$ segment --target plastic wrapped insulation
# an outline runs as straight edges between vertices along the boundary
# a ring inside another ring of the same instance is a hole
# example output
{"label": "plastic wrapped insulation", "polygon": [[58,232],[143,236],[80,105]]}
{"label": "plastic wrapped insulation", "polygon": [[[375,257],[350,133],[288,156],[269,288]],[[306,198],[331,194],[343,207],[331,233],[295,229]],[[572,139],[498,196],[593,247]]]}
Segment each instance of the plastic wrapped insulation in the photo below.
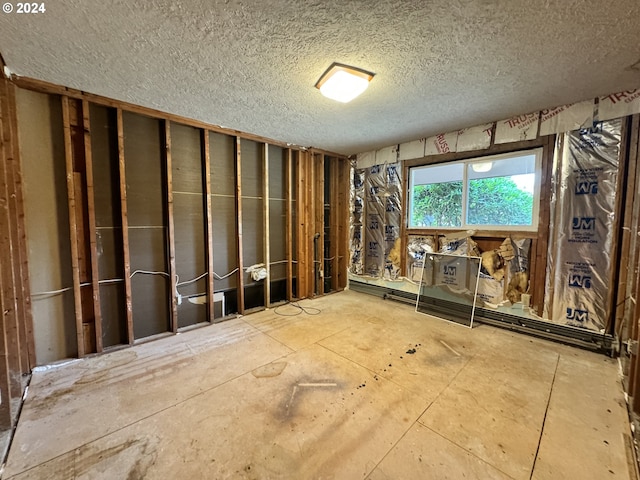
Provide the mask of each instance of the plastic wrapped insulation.
{"label": "plastic wrapped insulation", "polygon": [[564,134],[558,168],[557,193],[549,253],[548,272],[551,286],[551,319],[555,322],[602,332],[606,329],[611,307],[608,302],[612,264],[612,251],[615,229],[615,217],[621,131],[621,120],[598,123],[592,128],[573,131]]}

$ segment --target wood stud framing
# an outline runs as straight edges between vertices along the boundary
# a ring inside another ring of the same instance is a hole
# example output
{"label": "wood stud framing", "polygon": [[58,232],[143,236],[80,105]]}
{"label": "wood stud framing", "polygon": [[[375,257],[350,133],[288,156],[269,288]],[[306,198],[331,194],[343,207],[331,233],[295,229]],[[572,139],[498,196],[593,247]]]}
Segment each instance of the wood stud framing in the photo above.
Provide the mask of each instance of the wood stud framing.
{"label": "wood stud framing", "polygon": [[21,341],[25,342],[21,350],[24,355],[24,359],[22,367],[22,373],[30,373],[30,367],[36,364],[35,349],[35,341],[33,331],[31,296],[28,267],[25,215],[21,170],[21,158],[18,138],[17,115],[15,99],[15,85],[3,80],[3,85],[6,86],[9,105],[4,111],[8,113],[11,130],[11,136],[10,143],[4,145],[13,145],[12,154],[8,156],[7,164],[10,169],[12,181],[11,192],[15,201],[14,205],[15,211],[17,238],[18,243],[17,248],[16,269],[19,273],[20,290],[18,298],[18,302],[23,304],[22,309],[20,331],[21,329]]}
{"label": "wood stud framing", "polygon": [[[77,350],[79,358],[91,352],[86,347],[85,326],[90,319],[83,316],[83,288],[90,288],[96,351],[103,351],[92,151],[90,103],[115,108],[117,121],[119,208],[121,219],[127,342],[134,343],[124,140],[123,110],[164,120],[168,228],[169,270],[171,281],[171,330],[177,332],[176,277],[171,156],[171,121],[201,129],[206,223],[207,307],[210,321],[214,316],[213,227],[211,168],[210,131],[234,137],[235,192],[237,257],[237,312],[245,313],[242,221],[241,138],[263,144],[263,182],[264,262],[270,272],[269,171],[269,144],[283,147],[285,154],[285,209],[286,299],[292,300],[296,298],[306,298],[325,293],[323,276],[315,276],[317,268],[324,271],[324,181],[330,181],[330,225],[331,291],[346,287],[349,256],[348,240],[349,224],[348,216],[350,164],[345,158],[326,151],[291,148],[287,144],[130,104],[27,78],[8,80],[0,78],[0,88],[0,256],[0,396],[0,430],[12,427],[11,403],[3,399],[21,396],[20,373],[28,373],[36,363],[28,264],[28,254],[15,97],[16,86],[61,97],[66,183]],[[638,216],[640,209],[640,115],[635,115],[626,125],[629,139],[628,150],[620,155],[628,158],[627,176],[620,175],[618,191],[627,193],[619,197],[624,213],[619,230],[619,289],[611,289],[610,302],[619,339],[637,341],[640,337],[636,302],[640,293],[640,227]],[[549,236],[550,190],[542,188],[540,200],[540,229],[535,233],[522,235],[532,239],[530,262],[532,301],[537,314],[542,314]],[[542,185],[550,185],[555,136],[545,136],[532,141],[495,145],[486,150],[441,155],[426,162],[443,162],[534,147],[544,148]],[[627,384],[633,410],[640,414],[640,356],[633,352],[629,357]],[[83,176],[78,177],[74,162],[74,128],[81,127],[85,168]],[[404,220],[401,226],[401,273],[406,276],[406,241],[409,234],[439,235],[437,231],[407,230]],[[78,212],[86,212],[88,224],[87,252],[79,252],[79,245],[86,240],[80,230],[83,220]],[[409,167],[426,163],[422,159],[405,161],[403,165],[404,192],[407,191]],[[89,255],[88,285],[82,283],[80,259],[85,253]],[[270,307],[270,280],[268,276],[264,284],[265,307]],[[505,237],[514,232],[484,232],[485,237]],[[74,111],[82,114],[74,125],[71,118]],[[84,192],[78,182],[86,184],[86,198],[76,192]],[[317,253],[314,257],[314,237],[318,232]],[[325,178],[324,164],[329,161],[329,177]],[[406,195],[402,196],[402,211],[406,213]]]}
{"label": "wood stud framing", "polygon": [[[16,244],[17,236],[12,222],[11,181],[11,173],[10,160],[13,156],[11,127],[7,86],[6,82],[2,80],[0,104],[1,121],[0,142],[2,153],[0,169],[0,265],[2,269],[0,277],[0,326],[2,330],[0,334],[0,393],[2,399],[19,398],[22,393],[20,377],[21,368],[19,323],[20,321],[17,303],[19,295],[19,287],[17,283]],[[11,427],[13,419],[11,406],[9,401],[1,401],[0,406],[0,426],[6,429]]]}
{"label": "wood stud framing", "polygon": [[[124,291],[123,307],[126,314],[126,342],[135,344],[132,311],[131,267],[126,175],[124,110],[163,119],[167,230],[167,244],[171,285],[171,331],[177,332],[176,264],[174,234],[171,135],[171,122],[181,118],[62,88],[27,80],[20,85],[45,93],[60,95],[66,178],[67,208],[69,212],[69,232],[77,349],[79,357],[103,350],[99,264],[99,246],[97,228],[92,147],[91,103],[114,108],[117,134],[117,172],[116,185],[119,192],[118,205],[122,231],[121,243]],[[319,150],[309,151],[293,149],[277,142],[266,142],[258,136],[235,134],[235,192],[237,259],[237,310],[240,315],[245,313],[242,210],[241,142],[243,138],[261,142],[263,150],[263,199],[264,263],[270,266],[270,214],[269,145],[277,145],[283,147],[284,215],[286,288],[285,299],[313,297],[315,281],[318,293],[323,294],[324,284],[322,277],[314,278],[314,272],[324,270],[324,160],[326,152]],[[23,244],[16,251],[16,269],[11,270],[11,284],[26,285],[19,291],[21,316],[29,322],[20,323],[16,317],[14,324],[23,328],[20,334],[14,332],[15,340],[22,338],[27,348],[5,346],[18,354],[14,359],[6,358],[7,362],[17,362],[19,370],[29,371],[36,361],[28,284],[24,214],[15,209],[12,222],[22,226],[12,231],[13,241]],[[202,137],[202,155],[206,232],[205,253],[208,276],[206,287],[209,319],[213,320],[214,277],[213,272],[213,221],[211,179],[211,150],[209,132],[219,132],[229,135],[232,131],[187,121],[182,123],[200,128]],[[342,228],[340,211],[344,204],[339,195],[347,196],[346,191],[331,195],[333,219],[331,228],[333,291],[342,288],[339,269],[347,264],[341,258],[346,251],[346,245],[340,245]],[[347,161],[331,155],[330,182],[340,185],[342,176],[339,165]],[[6,158],[4,149],[3,184],[20,185],[20,177],[13,179],[12,162]],[[271,304],[271,284],[268,276],[264,282],[264,302],[267,309]],[[314,259],[314,236],[318,233],[316,255]],[[6,124],[3,105],[2,126]],[[22,202],[22,194],[12,197]],[[3,276],[8,271],[2,261]],[[17,383],[13,393],[21,393]],[[2,298],[16,295],[7,292]],[[13,88],[14,83],[3,82]],[[7,282],[2,278],[2,289]],[[24,261],[19,255],[24,251]]]}
{"label": "wood stud framing", "polygon": [[235,163],[236,183],[235,196],[237,217],[236,218],[237,246],[237,260],[238,270],[237,274],[238,282],[237,287],[238,313],[243,315],[245,310],[244,305],[244,278],[243,255],[242,228],[242,207],[241,168],[241,138],[236,136],[235,143]]}
{"label": "wood stud framing", "polygon": [[285,217],[285,249],[287,262],[286,263],[286,298],[289,302],[293,300],[293,234],[292,215],[292,193],[293,153],[291,149],[286,149],[285,186],[286,192]]}
{"label": "wood stud framing", "polygon": [[63,95],[62,100],[62,108],[64,139],[68,205],[71,248],[71,262],[73,281],[73,290],[75,314],[78,358],[82,358],[85,354],[81,295],[79,263],[78,258],[78,232],[76,214],[76,204],[75,195],[76,189],[74,179],[73,156],[73,151],[71,134],[70,115],[69,98]]}
{"label": "wood stud framing", "polygon": [[164,120],[165,157],[166,184],[167,204],[167,237],[169,256],[168,272],[170,280],[170,327],[172,332],[176,333],[178,330],[178,322],[177,299],[176,295],[177,289],[175,251],[174,219],[173,208],[172,162],[171,149],[171,126],[169,120]]}
{"label": "wood stud framing", "polygon": [[313,254],[314,288],[314,295],[324,295],[324,289],[324,225],[324,163],[325,161],[323,153],[313,153],[313,169],[314,181],[313,185],[314,195],[312,200],[314,213],[314,222],[312,250]]}
{"label": "wood stud framing", "polygon": [[126,172],[124,150],[124,130],[122,109],[118,108],[117,113],[118,154],[119,158],[119,182],[122,228],[123,255],[124,265],[125,302],[127,329],[127,338],[130,345],[133,345],[135,340],[134,335],[132,312],[131,262],[130,261],[127,207]]}
{"label": "wood stud framing", "polygon": [[265,264],[267,275],[264,281],[264,304],[266,308],[270,307],[271,301],[271,277],[270,273],[271,269],[270,250],[270,229],[269,206],[269,144],[265,143],[263,145],[263,203],[263,226],[264,230],[263,251],[264,264]]}
{"label": "wood stud framing", "polygon": [[84,139],[85,171],[85,182],[87,190],[87,199],[89,230],[89,240],[90,246],[89,250],[91,271],[90,273],[93,303],[95,343],[97,352],[102,352],[103,348],[102,333],[102,319],[101,314],[98,263],[95,210],[93,166],[91,148],[91,130],[89,108],[89,102],[83,99],[82,104]]}
{"label": "wood stud framing", "polygon": [[[203,153],[204,175],[205,207],[206,225],[205,232],[207,240],[206,243],[207,284],[207,299],[208,319],[212,324],[214,320],[214,289],[213,246],[213,224],[211,194],[211,169],[210,146],[209,134],[208,130],[202,130],[201,133]],[[223,317],[225,312],[222,312]]]}
{"label": "wood stud framing", "polygon": [[330,230],[330,247],[329,256],[331,264],[331,290],[336,291],[340,289],[339,282],[339,258],[344,248],[340,248],[340,219],[341,213],[339,197],[340,193],[337,187],[339,183],[339,177],[340,165],[337,158],[330,158],[330,176],[329,180],[331,189],[330,192],[330,204],[329,202],[331,227]]}
{"label": "wood stud framing", "polygon": [[[99,266],[100,249],[96,213],[95,183],[92,144],[91,103],[113,108],[116,123],[117,161],[115,183],[117,208],[122,231],[117,249],[122,251],[124,297],[122,306],[126,314],[126,344],[135,344],[132,311],[131,267],[126,175],[124,110],[164,120],[167,219],[167,241],[171,286],[171,331],[177,332],[176,277],[172,181],[171,120],[201,129],[201,135],[206,231],[205,254],[208,276],[206,285],[208,318],[212,323],[214,312],[213,235],[212,186],[211,151],[209,131],[235,137],[235,193],[237,248],[237,310],[240,315],[245,313],[242,226],[241,139],[258,141],[263,147],[263,181],[264,263],[271,266],[270,239],[270,214],[269,145],[281,146],[283,153],[285,263],[287,300],[314,296],[314,261],[319,261],[319,269],[324,270],[324,251],[322,247],[324,211],[324,156],[331,162],[329,182],[346,190],[331,194],[331,198],[332,290],[343,289],[346,278],[347,234],[345,200],[348,196],[348,175],[341,168],[347,160],[329,152],[300,150],[256,136],[233,131],[29,79],[10,81],[0,78],[0,162],[0,306],[2,310],[0,346],[0,429],[12,427],[11,402],[5,402],[4,398],[17,398],[23,394],[20,374],[29,373],[37,362],[33,326],[27,252],[27,235],[25,218],[15,97],[16,85],[43,93],[60,96],[66,184],[66,208],[69,214],[68,228],[71,253],[72,289],[65,295],[73,295],[75,335],[78,357],[104,350],[102,317]],[[264,282],[265,307],[271,306],[271,284],[268,276]],[[321,234],[317,244],[317,258],[313,258],[313,237],[317,232]],[[323,293],[324,283],[320,277],[317,292]]]}

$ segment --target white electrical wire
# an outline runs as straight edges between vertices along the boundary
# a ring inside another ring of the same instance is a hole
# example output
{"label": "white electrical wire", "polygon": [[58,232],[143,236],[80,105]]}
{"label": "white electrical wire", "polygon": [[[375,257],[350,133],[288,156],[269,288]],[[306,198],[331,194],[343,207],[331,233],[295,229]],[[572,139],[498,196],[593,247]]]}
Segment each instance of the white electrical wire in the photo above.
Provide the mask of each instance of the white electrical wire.
{"label": "white electrical wire", "polygon": [[130,274],[130,278],[137,274],[161,275],[167,277],[171,276],[166,272],[154,271],[140,270],[136,270]]}
{"label": "white electrical wire", "polygon": [[55,295],[60,294],[73,289],[73,287],[66,287],[68,288],[64,288],[57,290],[40,292],[36,292],[31,294],[32,297]]}
{"label": "white electrical wire", "polygon": [[[68,287],[57,290],[37,292],[31,294],[32,297],[36,297],[51,296],[61,294],[67,291],[73,290],[73,287]],[[122,279],[109,279],[107,280],[100,280],[97,284],[106,284],[111,283],[122,282]],[[91,286],[93,284],[90,282],[85,282],[78,285],[81,287]]]}
{"label": "white electrical wire", "polygon": [[179,277],[176,273],[176,287],[178,287],[194,283],[208,275],[208,272],[206,272],[191,280],[186,281],[182,282],[179,282]]}
{"label": "white electrical wire", "polygon": [[213,272],[214,277],[219,280],[223,280],[238,272],[239,268],[235,268],[234,270],[223,276],[219,276],[217,273]]}

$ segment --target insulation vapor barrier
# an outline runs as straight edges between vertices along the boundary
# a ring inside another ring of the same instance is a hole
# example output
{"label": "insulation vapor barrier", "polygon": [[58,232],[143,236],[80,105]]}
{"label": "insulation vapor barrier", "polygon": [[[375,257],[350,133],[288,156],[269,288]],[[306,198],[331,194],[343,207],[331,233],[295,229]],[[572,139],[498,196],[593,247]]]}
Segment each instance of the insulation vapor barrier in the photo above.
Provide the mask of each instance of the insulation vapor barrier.
{"label": "insulation vapor barrier", "polygon": [[[425,268],[425,257],[427,253],[432,253],[436,251],[435,244],[436,244],[434,236],[423,236],[409,235],[407,245],[407,268],[409,279],[414,282],[419,284],[423,278],[423,268]],[[431,278],[433,277],[432,273],[427,273],[426,278]],[[426,268],[432,267],[432,263],[428,263]]]}
{"label": "insulation vapor barrier", "polygon": [[569,132],[559,137],[556,159],[557,165],[557,178],[552,201],[552,226],[547,275],[547,290],[550,294],[545,312],[553,322],[599,331],[606,329],[610,306],[608,302],[609,284],[612,266],[612,253],[621,132],[621,120],[597,123],[593,128]]}
{"label": "insulation vapor barrier", "polygon": [[350,190],[350,262],[349,269],[351,273],[361,276],[364,272],[363,246],[364,236],[363,222],[364,210],[364,187],[365,169],[351,168],[351,174],[352,182]]}
{"label": "insulation vapor barrier", "polygon": [[382,275],[385,263],[384,250],[385,241],[384,232],[384,221],[386,208],[385,195],[385,172],[384,165],[375,165],[369,168],[365,177],[366,213],[366,224],[365,231],[366,235],[365,266],[365,274],[374,277],[381,277]]}
{"label": "insulation vapor barrier", "polygon": [[349,269],[352,274],[365,275],[378,278],[397,279],[400,273],[401,253],[400,247],[401,203],[402,196],[401,163],[384,163],[365,169],[352,168],[350,241],[351,259]]}

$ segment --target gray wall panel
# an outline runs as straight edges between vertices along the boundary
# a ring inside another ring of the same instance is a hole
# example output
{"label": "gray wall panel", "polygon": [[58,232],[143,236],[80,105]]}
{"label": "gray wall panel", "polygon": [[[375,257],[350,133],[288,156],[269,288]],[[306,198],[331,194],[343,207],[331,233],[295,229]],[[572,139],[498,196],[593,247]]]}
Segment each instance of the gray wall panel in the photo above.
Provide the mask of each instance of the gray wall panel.
{"label": "gray wall panel", "polygon": [[[19,142],[21,153],[29,262],[30,287],[33,294],[72,287],[72,279],[65,158],[62,122],[61,102],[60,97],[17,89],[16,98],[18,118]],[[73,295],[71,290],[61,294],[52,296],[34,296],[32,305],[37,364],[44,364],[77,355],[77,350]]]}
{"label": "gray wall panel", "polygon": [[[235,208],[235,201],[234,197],[224,196],[212,195],[211,201],[212,205],[213,221],[213,256],[214,272],[221,276],[225,275],[237,267],[237,238],[235,224],[237,216]],[[214,279],[214,290],[218,291],[230,288],[235,288],[237,284],[236,274],[224,280]]]}
{"label": "gray wall panel", "polygon": [[98,260],[99,280],[124,279],[123,264],[123,258],[122,235],[121,228],[99,228],[96,233]]}
{"label": "gray wall panel", "polygon": [[91,104],[90,109],[91,135],[91,142],[94,182],[94,194],[96,226],[121,226],[119,179],[119,165],[117,137],[116,110]]}
{"label": "gray wall panel", "polygon": [[123,111],[125,160],[126,168],[127,204],[128,222],[130,226],[160,226],[165,224],[165,206],[166,202],[163,160],[163,141],[161,135],[161,124],[159,120]]}
{"label": "gray wall panel", "polygon": [[173,192],[180,192],[203,193],[203,169],[201,139],[201,134],[199,129],[192,127],[171,123],[171,131],[172,177]]}
{"label": "gray wall panel", "polygon": [[211,193],[225,195],[235,195],[235,138],[230,136],[212,132],[209,132],[210,147],[211,185]]}
{"label": "gray wall panel", "polygon": [[[159,333],[169,331],[170,282],[168,276],[138,273],[131,278],[132,292],[132,307],[134,330],[134,335],[136,339]],[[131,273],[140,270],[163,272],[167,272],[166,249],[166,230],[162,228],[130,228],[129,233],[130,250],[136,254],[131,254]]]}
{"label": "gray wall panel", "polygon": [[286,150],[280,147],[269,145],[269,197],[284,199],[286,198],[286,186],[285,182],[286,176],[286,165],[287,155]]}
{"label": "gray wall panel", "polygon": [[263,145],[249,140],[241,139],[241,176],[242,196],[253,197],[262,197],[263,193]]}
{"label": "gray wall panel", "polygon": [[100,284],[100,308],[102,319],[102,332],[103,346],[108,347],[127,343],[127,338],[126,319],[124,282],[108,284]]}
{"label": "gray wall panel", "polygon": [[[263,203],[261,199],[249,198],[242,198],[242,221],[243,235],[242,239],[243,249],[243,264],[245,269],[251,265],[264,262],[263,247],[264,240],[263,223]],[[245,281],[245,285],[255,283],[249,274],[243,273]]]}

